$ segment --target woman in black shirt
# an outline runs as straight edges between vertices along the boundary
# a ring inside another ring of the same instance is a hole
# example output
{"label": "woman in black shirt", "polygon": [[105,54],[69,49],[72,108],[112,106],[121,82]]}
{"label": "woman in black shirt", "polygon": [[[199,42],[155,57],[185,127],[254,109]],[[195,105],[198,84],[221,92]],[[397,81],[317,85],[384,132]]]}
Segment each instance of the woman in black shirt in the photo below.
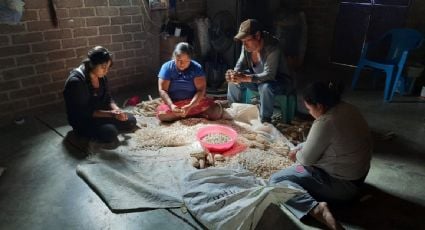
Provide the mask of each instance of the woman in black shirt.
{"label": "woman in black shirt", "polygon": [[123,112],[116,104],[112,98],[109,91],[106,75],[112,65],[111,53],[106,49],[100,46],[96,46],[88,52],[88,56],[79,67],[72,70],[65,84],[65,88],[63,93],[67,111],[68,121],[78,135],[94,139],[101,142],[109,143],[117,140],[118,131],[131,131],[135,129],[136,125],[136,120],[133,115]]}

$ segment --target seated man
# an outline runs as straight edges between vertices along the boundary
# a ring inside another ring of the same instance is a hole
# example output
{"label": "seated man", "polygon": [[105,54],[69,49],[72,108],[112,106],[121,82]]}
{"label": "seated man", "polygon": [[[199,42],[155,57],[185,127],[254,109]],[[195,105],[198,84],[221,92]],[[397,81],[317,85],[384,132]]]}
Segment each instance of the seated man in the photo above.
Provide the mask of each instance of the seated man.
{"label": "seated man", "polygon": [[226,71],[226,79],[229,83],[227,97],[230,103],[243,101],[242,93],[247,87],[251,90],[258,91],[260,96],[260,115],[261,121],[270,123],[273,112],[274,96],[278,94],[289,94],[293,92],[294,88],[292,81],[288,74],[287,66],[284,57],[281,53],[279,47],[279,41],[268,33],[262,29],[262,25],[255,19],[249,19],[241,23],[238,34],[233,39],[241,41],[243,45],[241,54],[234,69]]}

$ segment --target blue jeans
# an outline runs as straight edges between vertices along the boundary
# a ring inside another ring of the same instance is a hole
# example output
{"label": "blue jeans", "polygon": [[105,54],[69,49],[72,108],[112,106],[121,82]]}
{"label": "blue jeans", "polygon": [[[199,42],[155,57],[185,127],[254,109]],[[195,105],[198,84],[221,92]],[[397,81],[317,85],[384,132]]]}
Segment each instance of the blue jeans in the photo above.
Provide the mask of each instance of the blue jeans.
{"label": "blue jeans", "polygon": [[297,195],[286,202],[284,206],[299,219],[308,214],[318,203],[318,201],[322,201],[334,203],[341,203],[349,201],[356,197],[359,191],[359,186],[352,182],[347,180],[338,179],[330,176],[325,172],[319,168],[308,166],[295,165],[291,167],[272,174],[269,180],[269,184],[280,184],[297,188],[306,191],[306,193],[299,195]]}
{"label": "blue jeans", "polygon": [[228,82],[228,87],[227,98],[230,104],[234,102],[239,103],[244,102],[244,98],[242,98],[243,94],[241,93],[247,88],[254,91],[258,92],[260,96],[260,117],[262,120],[267,119],[271,119],[274,109],[274,99],[275,95],[282,94],[283,90],[279,81],[267,81],[269,82],[258,83],[260,84],[254,83],[243,83],[237,84]]}

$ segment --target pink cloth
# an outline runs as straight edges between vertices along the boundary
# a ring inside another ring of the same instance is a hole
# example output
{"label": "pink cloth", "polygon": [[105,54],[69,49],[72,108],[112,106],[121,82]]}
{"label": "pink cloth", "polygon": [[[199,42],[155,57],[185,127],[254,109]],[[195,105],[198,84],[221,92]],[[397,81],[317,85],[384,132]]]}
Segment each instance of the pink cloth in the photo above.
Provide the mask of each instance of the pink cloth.
{"label": "pink cloth", "polygon": [[[208,98],[203,98],[196,106],[190,109],[188,114],[186,115],[188,116],[192,116],[197,115],[207,110],[210,106],[214,105],[214,101],[212,99]],[[167,114],[172,113],[171,109],[167,104],[163,103],[158,106],[156,110],[157,118],[159,114]],[[179,107],[181,107],[190,103],[192,99],[186,99],[184,100],[175,102],[174,104]]]}

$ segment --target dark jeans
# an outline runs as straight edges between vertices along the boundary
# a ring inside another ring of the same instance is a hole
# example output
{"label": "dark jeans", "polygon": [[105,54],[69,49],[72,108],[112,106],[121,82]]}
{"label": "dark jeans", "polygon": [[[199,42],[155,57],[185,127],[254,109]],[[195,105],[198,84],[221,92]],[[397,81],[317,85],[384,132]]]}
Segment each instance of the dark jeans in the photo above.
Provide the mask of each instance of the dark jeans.
{"label": "dark jeans", "polygon": [[129,119],[125,121],[121,121],[114,118],[94,118],[91,124],[83,125],[78,127],[74,126],[73,128],[78,135],[90,138],[90,139],[94,139],[101,142],[108,143],[115,141],[119,132],[133,131],[136,127],[137,122],[135,116],[127,113]]}

